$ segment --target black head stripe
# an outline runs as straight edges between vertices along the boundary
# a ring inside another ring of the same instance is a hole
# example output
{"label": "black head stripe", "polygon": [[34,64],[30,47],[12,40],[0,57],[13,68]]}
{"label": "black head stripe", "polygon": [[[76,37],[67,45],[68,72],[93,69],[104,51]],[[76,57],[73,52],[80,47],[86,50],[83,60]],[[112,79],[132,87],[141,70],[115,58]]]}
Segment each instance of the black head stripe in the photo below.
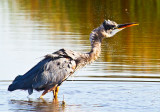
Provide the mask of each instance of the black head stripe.
{"label": "black head stripe", "polygon": [[103,23],[103,26],[105,30],[109,30],[108,29],[106,22],[106,19]]}
{"label": "black head stripe", "polygon": [[115,25],[108,24],[106,21],[106,19],[103,23],[103,26],[105,30],[113,29],[115,26]]}

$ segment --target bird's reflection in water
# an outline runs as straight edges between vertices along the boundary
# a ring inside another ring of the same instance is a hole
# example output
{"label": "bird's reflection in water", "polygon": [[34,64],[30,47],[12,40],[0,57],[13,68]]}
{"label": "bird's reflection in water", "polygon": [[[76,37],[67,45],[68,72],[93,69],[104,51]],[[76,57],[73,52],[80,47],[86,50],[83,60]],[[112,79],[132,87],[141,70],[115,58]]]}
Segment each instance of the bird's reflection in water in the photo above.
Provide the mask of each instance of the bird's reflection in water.
{"label": "bird's reflection in water", "polygon": [[17,111],[21,110],[26,111],[32,111],[47,112],[64,112],[65,110],[65,102],[63,101],[58,101],[58,98],[54,98],[52,101],[48,101],[47,99],[40,98],[42,99],[31,100],[33,99],[28,99],[27,101],[25,100],[11,100],[9,101],[9,105],[12,105],[9,107],[13,107],[9,110],[13,110]]}

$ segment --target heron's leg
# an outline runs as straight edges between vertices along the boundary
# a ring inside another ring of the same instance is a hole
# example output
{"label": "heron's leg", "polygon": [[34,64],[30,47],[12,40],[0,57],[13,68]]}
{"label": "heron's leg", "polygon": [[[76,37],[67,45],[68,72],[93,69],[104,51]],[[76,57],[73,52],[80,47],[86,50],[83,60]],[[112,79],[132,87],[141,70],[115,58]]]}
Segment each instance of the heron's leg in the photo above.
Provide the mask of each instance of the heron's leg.
{"label": "heron's leg", "polygon": [[57,97],[58,95],[59,90],[59,86],[57,86],[57,88],[55,90],[55,96],[53,97]]}
{"label": "heron's leg", "polygon": [[42,97],[47,93],[51,91],[54,91],[56,89],[57,85],[55,85],[55,86],[49,89],[46,89],[42,94],[40,97],[40,98],[44,98]]}
{"label": "heron's leg", "polygon": [[53,96],[55,96],[55,90],[51,90],[53,91]]}
{"label": "heron's leg", "polygon": [[49,92],[49,90],[45,90],[40,97],[41,98],[43,98],[44,95]]}
{"label": "heron's leg", "polygon": [[53,94],[54,98],[57,98],[59,89],[59,87],[58,85],[55,89],[54,91],[53,89]]}

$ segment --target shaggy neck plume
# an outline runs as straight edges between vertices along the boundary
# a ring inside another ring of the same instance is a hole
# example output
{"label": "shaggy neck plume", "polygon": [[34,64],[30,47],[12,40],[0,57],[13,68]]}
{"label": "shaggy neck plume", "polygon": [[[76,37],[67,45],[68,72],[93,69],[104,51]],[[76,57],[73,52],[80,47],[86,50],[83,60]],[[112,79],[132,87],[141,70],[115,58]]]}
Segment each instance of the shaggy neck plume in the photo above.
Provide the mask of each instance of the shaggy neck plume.
{"label": "shaggy neck plume", "polygon": [[98,33],[100,29],[98,28],[94,30],[93,31],[90,35],[91,49],[91,51],[89,53],[89,61],[90,63],[97,59],[99,56],[101,52],[101,46],[102,38],[100,34],[98,34]]}

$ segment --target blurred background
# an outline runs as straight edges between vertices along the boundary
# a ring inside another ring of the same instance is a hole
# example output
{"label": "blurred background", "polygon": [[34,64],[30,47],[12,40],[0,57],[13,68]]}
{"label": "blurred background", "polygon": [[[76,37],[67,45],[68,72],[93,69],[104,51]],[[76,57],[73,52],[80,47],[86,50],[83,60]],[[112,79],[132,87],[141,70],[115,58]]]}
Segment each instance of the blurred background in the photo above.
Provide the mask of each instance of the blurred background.
{"label": "blurred background", "polygon": [[27,71],[43,58],[44,55],[54,52],[62,48],[70,49],[75,51],[84,52],[88,52],[90,49],[89,35],[93,29],[99,26],[103,21],[109,19],[121,23],[138,22],[139,26],[128,28],[119,33],[112,38],[103,40],[101,57],[98,60],[75,75],[74,80],[77,78],[82,79],[92,78],[109,80],[132,80],[146,80],[153,81],[159,80],[160,76],[160,40],[159,38],[160,34],[159,30],[160,26],[160,0],[154,0],[132,0],[83,0],[70,1],[60,0],[13,0],[1,0],[0,3],[0,62],[1,80],[12,80],[19,74],[23,74]]}

